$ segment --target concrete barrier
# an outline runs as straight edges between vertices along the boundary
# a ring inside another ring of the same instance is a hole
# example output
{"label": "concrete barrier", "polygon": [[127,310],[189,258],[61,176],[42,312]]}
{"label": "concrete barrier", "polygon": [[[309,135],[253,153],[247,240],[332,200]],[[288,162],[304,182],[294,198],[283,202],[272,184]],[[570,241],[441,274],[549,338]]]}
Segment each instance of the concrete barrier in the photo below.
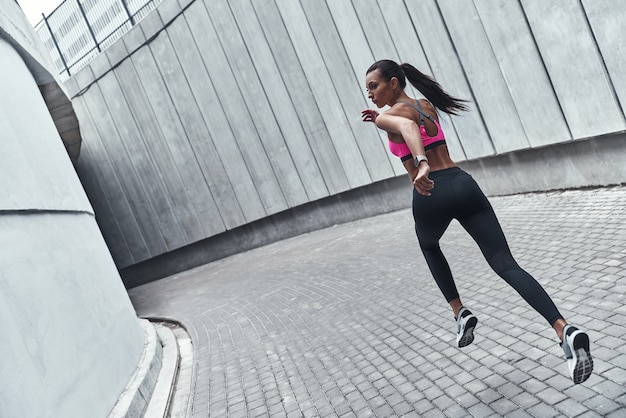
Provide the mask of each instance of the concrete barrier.
{"label": "concrete barrier", "polygon": [[103,417],[108,415],[136,369],[144,350],[144,334],[95,219],[92,207],[76,174],[72,161],[78,156],[81,140],[73,108],[64,88],[52,72],[44,50],[15,0],[0,0],[0,210],[0,321],[2,325],[0,400],[0,417]]}

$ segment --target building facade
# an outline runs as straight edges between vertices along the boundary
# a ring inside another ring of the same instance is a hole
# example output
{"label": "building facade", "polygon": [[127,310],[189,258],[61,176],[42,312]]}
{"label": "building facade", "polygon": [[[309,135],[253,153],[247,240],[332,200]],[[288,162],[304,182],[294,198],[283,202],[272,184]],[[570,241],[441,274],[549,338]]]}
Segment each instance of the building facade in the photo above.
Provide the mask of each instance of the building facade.
{"label": "building facade", "polygon": [[470,100],[471,111],[454,118],[441,115],[452,157],[476,177],[489,195],[616,184],[626,180],[625,155],[626,52],[626,9],[611,1],[557,1],[525,0],[520,2],[431,0],[417,2],[380,0],[334,1],[164,0],[151,14],[66,83],[83,128],[85,151],[78,167],[101,228],[128,287],[258,245],[317,228],[410,205],[411,188],[400,162],[388,153],[381,131],[361,121],[360,111],[369,106],[363,83],[366,69],[377,59],[388,58],[411,63],[434,77],[453,95]]}
{"label": "building facade", "polygon": [[49,51],[55,65],[62,80],[67,79],[113,43],[152,10],[160,2],[152,0],[65,0],[49,15],[44,17],[42,21],[35,26],[35,30]]}

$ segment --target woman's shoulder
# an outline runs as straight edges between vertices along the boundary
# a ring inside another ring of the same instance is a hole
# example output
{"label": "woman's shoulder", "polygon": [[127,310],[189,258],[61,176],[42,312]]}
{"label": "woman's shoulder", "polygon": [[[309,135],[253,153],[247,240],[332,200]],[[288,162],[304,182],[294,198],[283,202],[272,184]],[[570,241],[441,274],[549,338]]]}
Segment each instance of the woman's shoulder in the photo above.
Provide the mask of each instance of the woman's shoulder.
{"label": "woman's shoulder", "polygon": [[388,113],[391,115],[402,116],[418,122],[420,119],[418,108],[421,108],[422,112],[426,113],[436,120],[439,120],[436,109],[428,99],[419,98],[421,99],[410,99],[410,101],[399,101],[384,113]]}
{"label": "woman's shoulder", "polygon": [[436,109],[432,103],[428,100],[424,98],[420,98],[422,99],[417,99],[421,105],[424,111],[433,112],[435,112],[436,114]]}
{"label": "woman's shoulder", "polygon": [[425,99],[419,99],[423,111],[438,121],[439,119],[438,115],[437,110],[435,107],[429,100]]}
{"label": "woman's shoulder", "polygon": [[415,107],[417,103],[414,98],[409,101],[398,101],[391,107],[384,112],[391,115],[400,116],[412,119],[414,118],[414,115],[417,111]]}

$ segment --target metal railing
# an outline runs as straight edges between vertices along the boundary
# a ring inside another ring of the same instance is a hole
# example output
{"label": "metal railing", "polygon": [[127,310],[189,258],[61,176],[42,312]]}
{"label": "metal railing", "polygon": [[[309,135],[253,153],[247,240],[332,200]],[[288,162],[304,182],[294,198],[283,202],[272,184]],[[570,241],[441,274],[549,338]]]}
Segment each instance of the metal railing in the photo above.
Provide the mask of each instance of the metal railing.
{"label": "metal railing", "polygon": [[58,7],[47,16],[43,15],[43,19],[34,28],[50,52],[52,58],[62,80],[67,79],[92,60],[101,52],[118,39],[157,6],[162,0],[65,0]]}

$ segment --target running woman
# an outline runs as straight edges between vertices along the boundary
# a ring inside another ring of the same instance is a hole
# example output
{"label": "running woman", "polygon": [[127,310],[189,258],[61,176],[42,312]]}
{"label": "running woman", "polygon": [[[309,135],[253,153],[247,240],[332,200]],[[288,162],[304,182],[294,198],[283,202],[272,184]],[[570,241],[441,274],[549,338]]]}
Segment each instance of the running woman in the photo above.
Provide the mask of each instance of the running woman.
{"label": "running woman", "polygon": [[[389,106],[388,110],[380,114],[376,110],[367,109],[362,112],[363,121],[373,123],[388,134],[388,143],[391,153],[400,158],[414,186],[412,207],[418,241],[433,277],[453,311],[456,322],[457,343],[460,348],[472,344],[478,320],[462,303],[448,264],[439,246],[439,241],[452,219],[456,219],[477,243],[491,268],[520,294],[524,300],[549,322],[556,333],[567,360],[570,377],[577,384],[586,381],[592,372],[593,366],[588,335],[565,321],[550,297],[539,283],[514,260],[500,225],[488,200],[472,177],[456,165],[449,155],[444,133],[440,125],[436,109],[454,115],[467,110],[466,101],[451,96],[432,78],[422,73],[410,64],[399,64],[390,60],[376,61],[367,71],[365,80],[368,96],[378,108]],[[427,99],[413,99],[405,93],[406,79]]]}

